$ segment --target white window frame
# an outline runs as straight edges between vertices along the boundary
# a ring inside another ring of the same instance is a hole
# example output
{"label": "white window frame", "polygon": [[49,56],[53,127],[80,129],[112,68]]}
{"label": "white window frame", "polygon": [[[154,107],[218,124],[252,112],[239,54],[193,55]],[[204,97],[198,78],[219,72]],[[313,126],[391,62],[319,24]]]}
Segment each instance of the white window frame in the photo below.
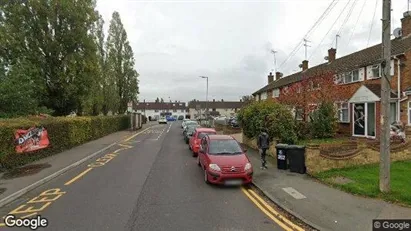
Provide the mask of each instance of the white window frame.
{"label": "white window frame", "polygon": [[318,90],[321,88],[319,83],[315,83],[314,81],[310,81],[309,83],[310,85],[310,89],[311,91]]}
{"label": "white window frame", "polygon": [[[293,110],[294,118],[299,121],[302,121],[303,119],[303,114],[304,110],[302,108],[300,109],[295,108],[294,106]],[[301,116],[300,119],[297,115],[302,115]],[[299,114],[298,113],[299,110],[302,112]]]}
{"label": "white window frame", "polygon": [[379,64],[375,64],[377,65],[372,65],[371,68],[371,72],[373,75],[373,71],[378,68],[379,72],[378,76],[371,76],[369,77],[367,76],[368,79],[376,79],[381,78],[382,74],[381,65]]}
{"label": "white window frame", "polygon": [[262,94],[261,92],[261,100],[266,100],[267,98],[267,92],[263,92]]}
{"label": "white window frame", "polygon": [[280,91],[277,87],[276,89],[273,89],[272,92],[272,98],[278,98],[280,95]]}
{"label": "white window frame", "polygon": [[[337,112],[337,116],[339,123],[350,123],[350,106],[349,102],[346,102],[342,101],[340,102],[336,102]],[[346,121],[343,120],[343,116],[342,110],[347,110],[348,116]],[[344,104],[346,104],[346,107],[343,107]]]}
{"label": "white window frame", "polygon": [[408,125],[410,125],[411,127],[411,117],[410,119],[411,115],[411,101],[408,101]]}
{"label": "white window frame", "polygon": [[[335,83],[340,85],[344,84],[347,84],[359,82],[361,81],[360,76],[360,69],[357,69],[352,71],[340,74],[335,77]],[[358,73],[357,78],[357,80],[354,80],[354,72],[356,72]],[[346,81],[346,79],[347,75],[350,79],[350,81]]]}
{"label": "white window frame", "polygon": [[301,85],[298,85],[297,88],[297,93],[300,94],[302,89]]}
{"label": "white window frame", "polygon": [[[364,112],[366,116],[364,125],[365,123],[364,135],[355,135],[354,133],[355,129],[355,125],[354,124],[350,127],[352,127],[352,136],[355,137],[364,137],[374,139],[376,138],[377,131],[376,128],[377,123],[375,121],[374,126],[375,136],[369,136],[368,133],[368,104],[370,103],[374,103],[374,112],[377,112],[376,111],[377,102],[366,102],[362,103],[351,103],[351,105],[350,106],[352,111],[354,112],[354,108],[355,104],[364,104]],[[352,113],[352,120],[354,123],[354,119],[355,113]],[[376,117],[377,119],[377,117],[376,113],[375,113]]]}

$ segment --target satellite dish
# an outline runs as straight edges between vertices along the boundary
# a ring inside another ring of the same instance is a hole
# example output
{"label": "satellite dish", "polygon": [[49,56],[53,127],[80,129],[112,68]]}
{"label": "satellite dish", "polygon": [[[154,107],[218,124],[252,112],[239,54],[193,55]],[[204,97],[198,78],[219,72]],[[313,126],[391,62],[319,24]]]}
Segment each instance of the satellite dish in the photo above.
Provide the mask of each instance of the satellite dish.
{"label": "satellite dish", "polygon": [[283,77],[283,73],[281,73],[279,74],[280,78]]}
{"label": "satellite dish", "polygon": [[329,60],[329,57],[327,56],[324,57],[325,60]]}
{"label": "satellite dish", "polygon": [[299,68],[302,68],[302,64],[299,64]]}
{"label": "satellite dish", "polygon": [[395,37],[396,38],[400,38],[402,35],[402,29],[400,28],[396,28],[393,32],[393,34]]}

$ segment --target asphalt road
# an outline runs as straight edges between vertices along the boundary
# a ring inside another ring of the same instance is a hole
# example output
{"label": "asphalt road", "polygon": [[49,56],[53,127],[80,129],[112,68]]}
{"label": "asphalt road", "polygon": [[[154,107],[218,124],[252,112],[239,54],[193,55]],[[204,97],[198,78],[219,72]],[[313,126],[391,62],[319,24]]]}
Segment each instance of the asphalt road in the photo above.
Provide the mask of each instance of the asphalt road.
{"label": "asphalt road", "polygon": [[[23,196],[14,202],[0,209],[0,214],[4,216],[12,211],[19,217],[39,215],[48,219],[49,224],[45,230],[71,231],[76,230],[137,230],[141,231],[172,230],[180,231],[241,230],[253,231],[262,230],[283,230],[257,207],[243,192],[240,188],[230,188],[211,186],[204,183],[202,173],[183,140],[180,127],[181,123],[177,121],[166,125],[155,125],[132,139],[123,146],[117,145],[99,156],[62,175]],[[0,230],[29,230],[25,229],[1,227]],[[82,177],[74,178],[82,173]]]}

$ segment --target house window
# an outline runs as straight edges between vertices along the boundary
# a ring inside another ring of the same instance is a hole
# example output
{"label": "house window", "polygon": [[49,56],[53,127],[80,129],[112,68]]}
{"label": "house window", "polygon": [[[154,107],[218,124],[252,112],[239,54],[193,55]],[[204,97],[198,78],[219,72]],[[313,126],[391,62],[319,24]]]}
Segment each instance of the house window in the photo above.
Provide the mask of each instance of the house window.
{"label": "house window", "polygon": [[278,88],[276,89],[274,89],[272,93],[273,94],[273,98],[278,98],[280,94],[280,92]]}
{"label": "house window", "polygon": [[175,106],[175,104],[172,105]]}
{"label": "house window", "polygon": [[287,86],[286,85],[283,89],[284,94],[288,94],[289,92],[289,87]]}
{"label": "house window", "polygon": [[389,120],[390,124],[391,124],[397,121],[397,103],[395,102],[391,102],[390,105],[390,109]]}
{"label": "house window", "polygon": [[177,112],[177,109],[174,109],[173,112]]}
{"label": "house window", "polygon": [[157,110],[156,108],[155,112],[159,112],[158,108]]}
{"label": "house window", "polygon": [[345,102],[340,102],[342,103],[337,103],[337,115],[339,122],[344,123],[348,123],[350,122],[349,115],[349,103]]}
{"label": "house window", "polygon": [[266,100],[267,98],[267,93],[265,92],[261,94],[261,100]]}
{"label": "house window", "polygon": [[303,109],[301,108],[297,108],[293,110],[294,112],[295,119],[300,121],[303,120]]}
{"label": "house window", "polygon": [[411,101],[409,101],[408,104],[408,124],[411,125]]}
{"label": "house window", "polygon": [[315,90],[320,89],[320,84],[316,82],[310,81],[310,88],[311,90]]}
{"label": "house window", "polygon": [[338,76],[335,82],[337,83],[335,84],[346,84],[350,83],[357,82],[360,80],[359,75],[359,70],[355,70],[350,72],[344,73]]}
{"label": "house window", "polygon": [[297,88],[297,92],[298,94],[301,93],[301,86],[298,86]]}
{"label": "house window", "polygon": [[371,74],[370,78],[380,78],[381,76],[381,69],[380,65],[375,65],[373,66],[372,66],[371,70]]}

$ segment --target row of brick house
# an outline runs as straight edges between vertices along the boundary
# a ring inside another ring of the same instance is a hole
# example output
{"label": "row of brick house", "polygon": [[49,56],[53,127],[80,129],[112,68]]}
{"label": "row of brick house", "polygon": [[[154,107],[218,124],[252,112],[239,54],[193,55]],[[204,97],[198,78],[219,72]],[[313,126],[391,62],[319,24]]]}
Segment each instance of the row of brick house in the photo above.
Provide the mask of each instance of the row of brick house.
{"label": "row of brick house", "polygon": [[[334,85],[339,88],[344,88],[347,90],[339,92],[341,101],[335,102],[338,109],[338,113],[340,132],[349,135],[360,137],[375,138],[379,137],[380,129],[380,114],[381,78],[383,74],[382,67],[382,45],[380,44],[356,52],[340,58],[336,58],[337,50],[332,48],[328,50],[328,62],[309,68],[307,59],[302,62],[302,71],[283,77],[281,73],[277,72],[274,77],[270,72],[267,85],[252,94],[256,100],[267,100],[267,99],[280,101],[284,98],[285,90],[294,87],[302,82],[302,81],[318,75],[318,73],[332,73],[335,79]],[[390,109],[390,122],[399,121],[411,128],[411,16],[410,12],[406,12],[401,20],[402,24],[402,36],[392,40],[392,59],[390,63],[391,90]],[[321,91],[321,86],[313,86],[314,88]],[[296,115],[298,120],[304,117]]]}
{"label": "row of brick house", "polygon": [[200,115],[204,115],[205,110],[207,105],[209,109],[209,114],[213,116],[231,116],[235,115],[242,106],[244,102],[240,101],[225,101],[222,99],[221,101],[217,101],[214,99],[206,103],[206,101],[192,100],[187,103],[178,101],[171,102],[151,102],[143,100],[142,102],[138,102],[134,103],[133,110],[146,116],[150,120],[158,120],[162,116],[169,115],[175,117],[176,119],[180,117],[187,118],[195,119]]}

